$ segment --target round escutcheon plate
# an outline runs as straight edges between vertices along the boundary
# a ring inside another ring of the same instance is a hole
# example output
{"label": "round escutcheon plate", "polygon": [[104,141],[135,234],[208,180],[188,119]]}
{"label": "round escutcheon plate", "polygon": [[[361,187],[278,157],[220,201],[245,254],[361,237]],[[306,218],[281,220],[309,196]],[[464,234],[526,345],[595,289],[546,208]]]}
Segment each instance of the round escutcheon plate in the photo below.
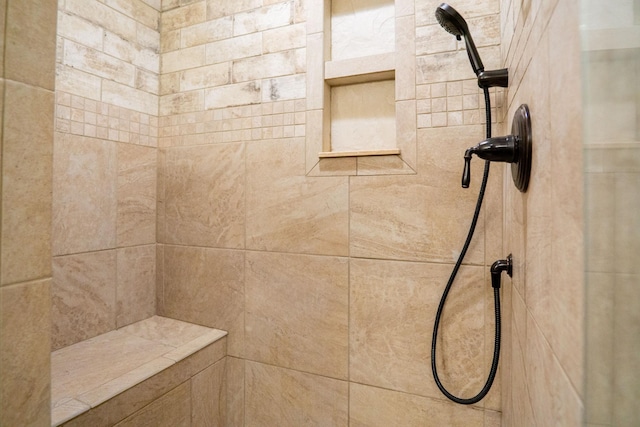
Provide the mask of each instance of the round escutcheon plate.
{"label": "round escutcheon plate", "polygon": [[516,150],[517,154],[515,162],[511,164],[512,177],[515,185],[522,192],[526,192],[529,181],[531,168],[532,150],[532,142],[531,121],[529,109],[526,104],[521,104],[515,112],[512,123],[511,134],[516,137]]}

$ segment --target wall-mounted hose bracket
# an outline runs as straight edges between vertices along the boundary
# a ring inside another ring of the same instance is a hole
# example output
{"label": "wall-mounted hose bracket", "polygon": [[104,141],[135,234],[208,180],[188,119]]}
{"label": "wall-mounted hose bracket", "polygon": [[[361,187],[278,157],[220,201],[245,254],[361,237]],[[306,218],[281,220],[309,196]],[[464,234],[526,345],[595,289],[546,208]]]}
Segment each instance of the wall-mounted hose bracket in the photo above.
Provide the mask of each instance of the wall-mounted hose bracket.
{"label": "wall-mounted hose bracket", "polygon": [[501,272],[506,271],[510,278],[512,275],[512,256],[510,253],[505,260],[498,260],[494,262],[490,269],[491,275],[492,287],[498,289],[500,288],[501,280]]}

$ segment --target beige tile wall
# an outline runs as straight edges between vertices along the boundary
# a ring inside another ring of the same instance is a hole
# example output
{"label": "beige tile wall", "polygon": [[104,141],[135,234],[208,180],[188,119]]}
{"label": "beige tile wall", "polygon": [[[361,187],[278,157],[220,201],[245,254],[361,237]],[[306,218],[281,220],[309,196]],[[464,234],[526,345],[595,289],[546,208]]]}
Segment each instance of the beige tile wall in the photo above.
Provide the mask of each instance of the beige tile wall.
{"label": "beige tile wall", "polygon": [[[502,409],[508,426],[532,421],[544,426],[558,419],[575,426],[580,420],[581,336],[582,242],[581,189],[579,68],[576,1],[530,2],[490,0],[455,4],[469,22],[487,68],[510,66],[511,88],[493,94],[494,120],[510,122],[510,113],[521,103],[528,102],[534,115],[534,133],[548,144],[536,145],[532,185],[526,196],[515,193],[505,172],[505,220],[502,224],[502,167],[494,167],[485,208],[457,293],[453,294],[441,334],[441,353],[469,355],[460,363],[448,359],[445,377],[454,393],[473,393],[485,377],[492,346],[492,295],[487,291],[486,266],[511,251],[517,260],[512,288],[504,287],[507,337],[501,369],[505,383],[500,401],[500,383],[487,400],[471,409],[450,404],[433,388],[428,359],[430,323],[447,274],[462,243],[481,175],[481,162],[473,163],[471,190],[459,189],[463,149],[484,138],[482,98],[474,85],[466,53],[436,23],[433,13],[439,2],[398,2],[402,17],[413,16],[416,36],[416,86],[402,89],[403,99],[415,92],[418,129],[416,176],[306,177],[306,99],[306,52],[305,20],[311,1],[136,1],[106,5],[97,1],[66,0],[60,12],[56,126],[54,192],[69,199],[54,208],[54,254],[62,261],[90,251],[116,253],[115,269],[97,273],[116,277],[109,292],[113,307],[134,304],[136,312],[157,300],[162,314],[228,330],[232,367],[227,374],[230,390],[226,403],[234,425],[298,421],[307,407],[305,422],[370,423],[401,417],[417,423],[427,414],[438,414],[450,425],[498,425]],[[157,292],[128,288],[153,276],[149,261],[130,260],[129,253],[140,252],[143,260],[154,256],[145,245],[155,243],[153,220],[157,217]],[[59,298],[54,276],[53,298],[68,304],[94,300],[94,289],[79,290],[80,295]],[[75,202],[81,215],[73,217],[58,211]],[[111,319],[129,319],[128,312],[108,311]],[[149,171],[158,168],[158,194]],[[373,328],[387,310],[389,321],[379,328]],[[378,408],[374,422],[363,408]],[[135,296],[119,303],[118,292]],[[552,271],[565,286],[553,286]],[[157,164],[151,160],[156,146],[160,147]],[[285,313],[298,313],[298,323]],[[274,327],[261,333],[266,322]],[[396,401],[397,405],[370,403]],[[77,180],[64,180],[75,172]]]}
{"label": "beige tile wall", "polygon": [[531,180],[527,193],[520,194],[511,183],[510,173],[505,173],[505,248],[514,255],[514,271],[510,296],[505,300],[506,328],[502,391],[503,416],[508,425],[581,425],[583,401],[584,289],[582,134],[582,115],[578,0],[543,1],[502,0],[501,4],[502,52],[503,64],[510,68],[510,82],[505,109],[504,128],[508,130],[513,112],[522,103],[528,104],[531,112],[534,141]]}
{"label": "beige tile wall", "polygon": [[1,152],[0,207],[0,378],[0,425],[50,425],[50,359],[51,337],[50,323],[51,303],[51,248],[52,158],[54,123],[54,98],[56,9],[55,2],[35,0],[17,1],[0,1],[0,52],[3,59],[0,80],[2,99],[0,126]]}
{"label": "beige tile wall", "polygon": [[[500,380],[486,400],[469,409],[445,401],[434,385],[430,369],[431,330],[437,304],[470,222],[482,172],[482,162],[474,162],[472,189],[460,189],[463,150],[484,138],[484,104],[464,50],[437,25],[433,14],[439,2],[396,1],[405,33],[416,31],[419,43],[399,43],[410,50],[406,66],[417,67],[417,82],[407,80],[398,90],[412,115],[405,118],[414,130],[416,175],[374,175],[388,164],[368,160],[357,167],[367,176],[350,176],[354,164],[345,162],[343,172],[316,170],[309,177],[306,140],[320,129],[307,125],[318,106],[309,105],[307,75],[318,70],[306,70],[308,50],[305,20],[317,1],[214,1],[164,2],[162,13],[158,183],[158,310],[164,315],[229,330],[228,346],[234,368],[227,373],[229,392],[226,403],[230,425],[389,425],[385,420],[407,420],[401,425],[421,425],[435,413],[441,425],[500,425]],[[495,167],[478,231],[445,314],[439,346],[442,377],[453,392],[469,397],[479,391],[485,380],[493,348],[493,302],[486,269],[502,252],[502,170]],[[464,3],[460,8],[478,30],[478,43],[488,68],[500,66],[499,2],[489,0]],[[494,123],[504,107],[504,91],[492,93]],[[436,35],[446,44],[434,48],[428,41]]]}
{"label": "beige tile wall", "polygon": [[158,121],[160,57],[160,1],[138,0],[106,2],[96,0],[84,1],[71,0],[58,3],[56,103],[53,188],[53,263],[54,267],[52,297],[53,350],[143,319],[155,313],[157,174]]}

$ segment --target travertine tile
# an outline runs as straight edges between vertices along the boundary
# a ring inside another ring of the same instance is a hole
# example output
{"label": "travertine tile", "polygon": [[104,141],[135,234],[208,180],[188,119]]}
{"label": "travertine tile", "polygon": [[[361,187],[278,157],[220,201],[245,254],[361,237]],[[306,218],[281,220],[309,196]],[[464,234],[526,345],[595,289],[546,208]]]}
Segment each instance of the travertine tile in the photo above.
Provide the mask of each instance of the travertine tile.
{"label": "travertine tile", "polygon": [[304,71],[305,70],[297,65],[301,63],[300,56],[305,51],[302,49],[297,49],[261,55],[234,61],[232,77],[234,82],[242,82],[293,74]]}
{"label": "travertine tile", "polygon": [[560,256],[554,256],[551,265],[554,276],[553,283],[563,283],[567,286],[554,287],[552,299],[544,315],[536,318],[556,355],[571,381],[582,394],[583,354],[575,349],[583,348],[584,288],[584,239],[582,150],[582,111],[580,78],[580,56],[572,53],[580,51],[580,37],[577,31],[579,16],[574,12],[578,2],[574,0],[559,3],[549,23],[549,72],[551,76],[562,76],[551,80],[550,93],[555,94],[550,103],[550,117],[556,118],[563,111],[571,114],[565,116],[565,120],[550,120],[550,127],[553,141],[563,141],[552,145],[551,166],[551,176],[555,177],[552,194],[553,216],[551,235],[555,236],[551,252]]}
{"label": "travertine tile", "polygon": [[415,50],[416,34],[415,20],[414,15],[399,17],[398,12],[398,3],[396,0],[396,32],[395,36],[396,40],[396,69],[395,73],[396,89],[396,100],[408,100],[416,98],[416,88],[415,81],[416,71]]}
{"label": "travertine tile", "polygon": [[121,84],[104,78],[102,82],[101,98],[103,102],[154,116],[158,113],[158,96],[153,93],[149,93],[135,88],[130,85]]}
{"label": "travertine tile", "polygon": [[155,262],[156,269],[156,314],[160,316],[164,315],[164,244],[156,244],[156,264]]}
{"label": "travertine tile", "polygon": [[182,30],[178,30],[166,31],[162,32],[160,39],[160,53],[163,54],[168,52],[177,50],[181,48],[181,36]]}
{"label": "travertine tile", "polygon": [[159,11],[161,11],[162,7],[161,6],[162,0],[142,0],[143,2],[152,7],[156,10]]}
{"label": "travertine tile", "polygon": [[206,45],[206,64],[226,63],[230,61],[257,56],[262,53],[262,42],[263,40],[262,33],[255,33],[251,34],[211,42]]}
{"label": "travertine tile", "polygon": [[4,76],[8,79],[47,89],[53,90],[55,74],[53,72],[56,54],[54,33],[56,28],[57,16],[56,3],[39,0],[25,0],[17,2],[7,2],[6,17],[6,30],[4,48]]}
{"label": "travertine tile", "polygon": [[414,170],[404,161],[404,157],[394,155],[392,156],[367,156],[357,157],[357,175],[363,176],[368,175],[403,174],[415,174]]}
{"label": "travertine tile", "polygon": [[151,147],[144,147],[122,143],[118,145],[117,161],[118,165],[117,208],[117,245],[124,246],[156,243],[156,226],[157,156],[156,149]]}
{"label": "travertine tile", "polygon": [[90,405],[72,398],[60,399],[57,403],[51,405],[51,413],[52,425],[60,425],[57,423],[62,423],[72,419],[80,414],[90,410]]}
{"label": "travertine tile", "polygon": [[56,196],[53,200],[53,254],[57,255],[103,249],[115,247],[116,241],[117,204],[116,199],[117,177],[117,167],[116,158],[117,146],[115,142],[98,140],[66,134],[56,134],[54,161],[53,190]]}
{"label": "travertine tile", "polygon": [[142,69],[138,68],[136,71],[135,82],[134,84],[136,89],[155,95],[159,95],[159,78],[158,74]]}
{"label": "travertine tile", "polygon": [[103,49],[104,53],[108,54],[114,57],[131,64],[137,68],[137,72],[142,70],[158,74],[160,70],[160,58],[157,50],[140,45],[136,40],[124,40],[120,37],[110,33],[106,33],[104,37],[104,45]]}
{"label": "travertine tile", "polygon": [[[485,194],[485,198],[483,202],[483,208],[486,213],[484,219],[485,249],[485,265],[489,266],[495,261],[499,259],[505,259],[509,252],[503,249],[504,195],[504,190],[503,186],[505,182],[504,175],[508,175],[507,181],[511,181],[511,176],[510,166],[498,164],[494,164],[491,170]],[[504,281],[507,276],[505,274]]]}
{"label": "travertine tile", "polygon": [[163,233],[166,243],[181,244],[215,247],[242,248],[244,244],[245,207],[244,194],[245,181],[244,164],[244,144],[230,143],[168,149],[166,152],[164,210],[165,229]]}
{"label": "travertine tile", "polygon": [[[329,90],[324,81],[324,68],[325,60],[323,46],[324,41],[322,34],[308,34],[306,43],[308,52],[306,56],[307,60],[307,87],[306,91],[307,101],[307,109],[312,110],[322,109],[330,104],[324,101],[328,98],[325,92]],[[313,155],[317,158],[317,153],[322,151],[322,145],[316,149],[314,144],[314,151]],[[314,133],[308,132],[309,136]],[[322,133],[320,128],[320,135]]]}
{"label": "travertine tile", "polygon": [[162,344],[177,347],[181,346],[209,332],[210,328],[159,316],[153,316],[144,320],[124,327],[120,329],[123,332],[146,339],[162,343]]}
{"label": "travertine tile", "polygon": [[106,0],[105,3],[116,10],[127,16],[136,20],[146,26],[153,29],[158,30],[158,27],[160,15],[158,11],[151,6],[146,4],[142,1],[123,2],[118,0]]}
{"label": "travertine tile", "polygon": [[396,137],[395,84],[395,80],[379,81],[332,87],[331,92],[330,116],[331,124],[331,151],[357,151],[391,149],[397,148]]}
{"label": "travertine tile", "polygon": [[225,16],[230,16],[237,13],[258,8],[258,7],[262,6],[262,0],[207,0],[207,18],[208,20]]}
{"label": "travertine tile", "polygon": [[221,402],[224,402],[226,413],[226,425],[233,426],[244,426],[245,398],[245,360],[228,356],[226,359],[226,374],[224,379],[226,386],[226,395],[221,397]]}
{"label": "travertine tile", "polygon": [[511,375],[508,379],[507,385],[510,395],[509,406],[505,407],[507,402],[503,402],[503,413],[506,419],[505,421],[509,420],[513,423],[528,425],[538,425],[537,423],[541,414],[536,413],[535,418],[531,402],[539,397],[531,396],[529,390],[532,390],[533,381],[527,380],[531,368],[526,364],[525,357],[526,346],[524,349],[520,344],[520,341],[514,338],[512,341],[511,352]]}
{"label": "travertine tile", "polygon": [[420,26],[415,29],[415,38],[416,55],[431,55],[436,53],[456,51],[456,39],[439,25],[432,25],[430,26]]}
{"label": "travertine tile", "polygon": [[47,426],[51,425],[50,407],[50,352],[51,348],[49,319],[51,300],[50,288],[51,284],[49,279],[36,282],[0,287],[0,361],[0,373],[2,377],[0,384],[0,425],[36,425]]}
{"label": "travertine tile", "polygon": [[228,332],[216,329],[212,329],[211,331],[163,355],[164,358],[178,362],[186,358],[199,351],[204,347],[226,336]]}
{"label": "travertine tile", "polygon": [[261,99],[261,81],[250,81],[241,83],[206,89],[204,95],[205,110],[241,105],[259,104]]}
{"label": "travertine tile", "polygon": [[479,427],[484,427],[484,412],[471,407],[462,407],[453,403],[423,397],[415,395],[397,392],[355,383],[350,384],[350,426],[359,427],[383,427],[393,425],[412,427],[424,426]]}
{"label": "travertine tile", "polygon": [[340,0],[332,0],[331,5],[331,21],[330,25],[331,37],[331,44],[330,48],[332,60],[341,60],[361,56],[367,56],[395,51],[395,15],[394,2],[389,0],[373,3],[355,2]]}
{"label": "travertine tile", "polygon": [[[418,56],[416,66],[416,81],[418,84],[443,82],[468,79],[474,75],[472,69],[469,64],[469,58],[462,49],[461,51],[438,53],[432,55]],[[478,48],[479,54],[482,59],[484,64],[487,69],[493,68],[489,62],[484,63],[485,59],[493,56],[499,58],[500,51],[498,46],[490,46],[492,47]]]}
{"label": "travertine tile", "polygon": [[75,15],[83,17],[103,28],[115,33],[127,40],[135,40],[137,26],[135,20],[98,1],[76,0],[65,0],[64,5],[64,10]]}
{"label": "travertine tile", "polygon": [[308,178],[304,176],[304,140],[297,138],[247,144],[247,247],[253,249],[331,255],[348,255],[348,183],[346,177],[334,177]]}
{"label": "travertine tile", "polygon": [[246,256],[246,300],[245,312],[246,357],[266,363],[346,380],[348,369],[348,263],[346,259],[303,255],[273,254],[262,252],[248,252]]}
{"label": "travertine tile", "polygon": [[[217,342],[195,353],[185,360],[178,363],[173,363],[168,367],[136,385],[111,398],[107,404],[99,405],[68,422],[65,426],[111,426],[151,403],[155,400],[176,387],[224,356],[226,352],[226,337]],[[119,378],[124,380],[128,377],[135,377],[135,371],[143,373],[144,369],[153,365],[162,366],[162,361],[148,362],[132,372],[130,372]],[[117,379],[107,386],[117,385]],[[89,392],[84,396],[90,396]]]}
{"label": "travertine tile", "polygon": [[149,405],[117,424],[116,427],[144,427],[149,426],[166,427],[183,426],[190,425],[191,421],[191,394],[190,381],[186,381]]}
{"label": "travertine tile", "polygon": [[156,260],[155,245],[147,245],[143,246],[135,246],[117,249],[117,280],[116,293],[117,297],[116,306],[116,326],[119,328],[147,318],[155,314],[156,310],[156,279],[155,264]]}
{"label": "travertine tile", "polygon": [[[334,158],[324,158],[320,159],[311,171],[306,176],[345,176],[356,175],[358,170],[357,168],[358,160],[356,157],[338,157]],[[365,166],[367,171],[372,166],[365,161],[366,165]]]}
{"label": "travertine tile", "polygon": [[191,380],[191,421],[192,425],[198,425],[214,427],[219,427],[226,426],[227,416],[226,408],[222,403],[227,394],[225,378],[226,368],[226,358],[221,360],[194,376]]}
{"label": "travertine tile", "polygon": [[266,31],[264,31],[262,35],[263,39],[263,53],[269,53],[305,47],[306,41],[305,23],[301,23],[278,28]]}
{"label": "travertine tile", "polygon": [[245,382],[246,386],[245,397],[246,401],[245,418],[245,426],[307,425],[348,426],[348,383],[346,382],[287,369],[247,361]]}
{"label": "travertine tile", "polygon": [[170,317],[224,330],[229,332],[228,350],[230,355],[239,356],[244,355],[244,253],[237,251],[203,248],[185,247],[166,245],[164,249],[165,256],[164,263],[165,275],[164,282],[165,314]]}
{"label": "travertine tile", "polygon": [[203,45],[196,46],[173,51],[161,54],[161,74],[184,70],[205,65],[205,46]]}
{"label": "travertine tile", "polygon": [[52,348],[55,350],[115,329],[116,325],[116,250],[94,252],[53,257],[52,314]]}
{"label": "travertine tile", "polygon": [[1,252],[2,264],[1,283],[5,284],[37,279],[50,275],[52,186],[51,182],[52,168],[54,95],[49,91],[6,80],[4,95],[5,106],[2,151],[3,171]]}
{"label": "travertine tile", "polygon": [[[137,35],[136,40],[137,44],[141,47],[150,49],[155,54],[156,58],[160,50],[160,34],[157,28],[148,27],[141,23],[137,23]],[[156,66],[159,67],[159,60],[156,60]]]}
{"label": "travertine tile", "polygon": [[[434,319],[441,293],[451,272],[451,265],[396,262],[352,259],[350,269],[350,377],[352,381],[441,399],[441,392],[437,390],[432,378],[430,358],[431,340]],[[453,394],[464,397],[472,397],[482,388],[485,379],[484,340],[484,287],[483,269],[479,267],[462,267],[451,289],[438,333],[437,361],[441,381]]]}
{"label": "travertine tile", "polygon": [[[120,377],[131,370],[155,359],[174,348],[172,347],[130,335],[121,331],[112,331],[107,333],[58,350],[52,353],[52,403],[64,398],[74,397],[95,389],[110,380]],[[73,376],[66,375],[71,370],[75,372]]]}
{"label": "travertine tile", "polygon": [[180,76],[180,91],[183,92],[217,86],[222,86],[230,82],[230,67],[228,63],[221,63],[207,66],[189,69],[182,72]]}
{"label": "travertine tile", "polygon": [[233,27],[233,16],[226,16],[213,20],[209,20],[200,24],[193,25],[183,28],[180,35],[181,43],[182,48],[213,42],[218,40],[225,39],[232,37]]}
{"label": "travertine tile", "polygon": [[484,413],[484,427],[501,427],[502,425],[502,412],[496,411],[485,410]]}
{"label": "travertine tile", "polygon": [[[160,97],[159,104],[159,108],[160,116],[167,116],[203,110],[203,106],[205,102],[205,92],[202,90],[195,90],[184,93],[176,93],[170,94]],[[179,82],[175,83],[179,85]]]}
{"label": "travertine tile", "polygon": [[262,82],[262,103],[268,102],[289,100],[298,99],[304,99],[306,92],[306,74],[296,74],[294,75],[264,79]]}
{"label": "travertine tile", "polygon": [[262,31],[286,25],[293,23],[291,3],[285,2],[262,7],[254,10],[238,13],[234,17],[234,35],[241,35],[258,31]]}
{"label": "travertine tile", "polygon": [[[454,189],[457,185],[440,186],[437,182],[410,175],[377,177],[360,177],[352,179],[350,197],[351,210],[350,227],[350,248],[352,256],[378,258],[424,261],[455,262],[467,232],[467,227],[473,215],[475,194]],[[466,258],[466,263],[483,263],[484,236],[479,225]]]}
{"label": "travertine tile", "polygon": [[[3,28],[0,32],[0,78],[4,78],[4,63],[5,41],[6,39],[4,25]],[[0,0],[0,22],[6,22],[6,6],[7,0]]]}
{"label": "travertine tile", "polygon": [[524,361],[532,409],[537,425],[547,425],[557,423],[568,426],[579,426],[582,418],[582,403],[578,394],[567,373],[560,364],[557,357],[553,352],[544,336],[531,315],[527,315],[527,346],[524,350]]}
{"label": "travertine tile", "polygon": [[206,18],[206,2],[202,0],[186,6],[167,11],[161,14],[161,26],[162,32],[169,31],[186,27],[203,22]]}
{"label": "travertine tile", "polygon": [[64,40],[64,48],[63,65],[75,68],[90,74],[98,76],[104,79],[112,80],[131,87],[134,85],[135,73],[135,66],[113,56],[88,47],[82,44],[73,42],[69,40]]}
{"label": "travertine tile", "polygon": [[101,100],[101,85],[102,79],[98,77],[77,69],[60,64],[57,64],[56,69],[56,90],[75,94],[87,98],[97,100]]}
{"label": "travertine tile", "polygon": [[[482,137],[482,128],[476,125],[452,128],[420,130],[418,134],[418,176],[357,177],[351,180],[351,255],[367,257],[400,259],[409,260],[454,262],[461,249],[472,217],[482,173],[483,161],[472,161],[472,181],[469,189],[460,189],[460,178],[462,171],[464,150],[473,145]],[[477,229],[465,261],[469,263],[483,263],[484,238],[482,220]],[[433,209],[434,204],[438,205],[439,209]],[[387,201],[380,205],[379,200]]]}
{"label": "travertine tile", "polygon": [[94,408],[99,405],[106,402],[110,399],[151,377],[161,371],[173,365],[175,361],[171,359],[163,357],[157,357],[132,369],[113,379],[108,379],[97,387],[81,394],[77,398],[79,401],[87,404]]}
{"label": "travertine tile", "polygon": [[103,45],[104,30],[97,25],[81,17],[64,12],[59,12],[58,17],[57,36],[77,42],[91,48],[101,50]]}
{"label": "travertine tile", "polygon": [[398,149],[400,149],[400,156],[404,162],[414,171],[418,170],[417,159],[417,139],[416,116],[416,100],[407,100],[405,101],[397,101],[395,110],[396,118],[396,144]]}

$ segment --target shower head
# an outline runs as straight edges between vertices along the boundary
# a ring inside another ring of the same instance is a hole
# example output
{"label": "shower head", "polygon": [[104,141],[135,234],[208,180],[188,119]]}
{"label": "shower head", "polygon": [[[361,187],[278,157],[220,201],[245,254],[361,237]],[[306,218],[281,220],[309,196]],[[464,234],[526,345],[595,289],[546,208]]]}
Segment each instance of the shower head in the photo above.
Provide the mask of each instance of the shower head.
{"label": "shower head", "polygon": [[470,33],[466,22],[462,16],[452,7],[446,3],[442,3],[436,10],[435,15],[438,22],[446,31],[455,36],[459,41],[464,36],[467,51],[474,73],[479,76],[480,73],[484,71],[484,67]]}

